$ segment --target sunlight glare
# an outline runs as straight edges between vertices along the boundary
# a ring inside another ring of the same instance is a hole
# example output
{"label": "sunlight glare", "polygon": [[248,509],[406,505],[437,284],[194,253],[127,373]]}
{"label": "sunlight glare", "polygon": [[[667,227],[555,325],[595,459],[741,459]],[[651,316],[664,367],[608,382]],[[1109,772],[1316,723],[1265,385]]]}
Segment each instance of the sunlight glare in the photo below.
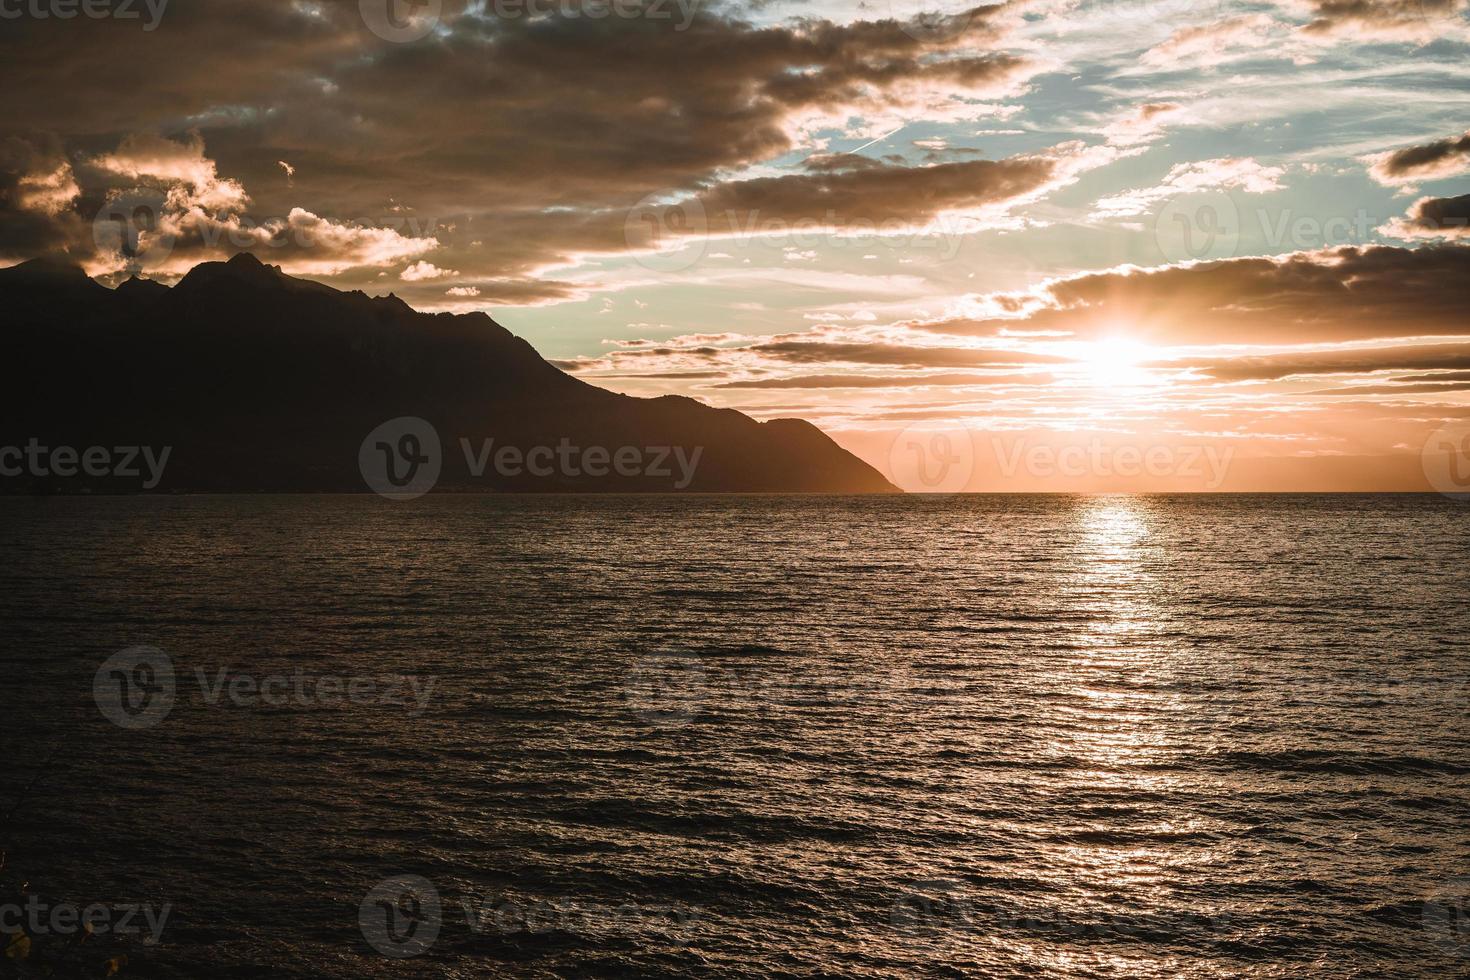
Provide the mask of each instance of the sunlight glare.
{"label": "sunlight glare", "polygon": [[1143,365],[1149,360],[1151,352],[1146,345],[1126,337],[1116,337],[1101,340],[1084,345],[1078,353],[1084,371],[1084,375],[1093,385],[1103,388],[1134,387],[1149,383],[1150,373]]}

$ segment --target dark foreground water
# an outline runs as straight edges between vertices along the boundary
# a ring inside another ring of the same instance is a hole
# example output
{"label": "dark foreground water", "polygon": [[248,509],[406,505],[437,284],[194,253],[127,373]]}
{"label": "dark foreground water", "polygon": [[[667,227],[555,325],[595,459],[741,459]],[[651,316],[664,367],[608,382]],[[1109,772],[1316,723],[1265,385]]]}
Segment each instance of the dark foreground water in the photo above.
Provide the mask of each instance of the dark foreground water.
{"label": "dark foreground water", "polygon": [[36,939],[37,956],[130,955],[125,976],[999,976],[1112,977],[1465,976],[1470,970],[1470,725],[1470,507],[1439,497],[431,498],[395,505],[374,497],[1,500],[0,839],[8,852],[7,894],[25,877],[47,910],[140,905],[131,934],[79,946],[64,926]]}

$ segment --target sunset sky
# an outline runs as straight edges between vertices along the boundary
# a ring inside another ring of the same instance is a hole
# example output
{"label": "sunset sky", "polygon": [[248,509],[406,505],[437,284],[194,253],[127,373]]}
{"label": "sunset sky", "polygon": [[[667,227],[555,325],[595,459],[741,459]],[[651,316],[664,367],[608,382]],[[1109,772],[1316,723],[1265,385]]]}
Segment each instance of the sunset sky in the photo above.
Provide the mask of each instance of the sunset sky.
{"label": "sunset sky", "polygon": [[[579,378],[632,395],[682,394],[761,418],[806,417],[908,489],[1402,489],[1425,484],[1425,444],[1451,446],[1470,423],[1470,20],[1466,0],[1034,0],[968,8],[919,2],[619,3],[617,12],[590,0],[402,4],[244,0],[172,0],[156,19],[38,17],[0,19],[0,72],[8,108],[0,124],[0,265],[62,251],[111,284],[134,272],[171,283],[196,263],[248,250],[289,273],[442,311],[483,310]],[[131,249],[120,216],[157,216]]]}

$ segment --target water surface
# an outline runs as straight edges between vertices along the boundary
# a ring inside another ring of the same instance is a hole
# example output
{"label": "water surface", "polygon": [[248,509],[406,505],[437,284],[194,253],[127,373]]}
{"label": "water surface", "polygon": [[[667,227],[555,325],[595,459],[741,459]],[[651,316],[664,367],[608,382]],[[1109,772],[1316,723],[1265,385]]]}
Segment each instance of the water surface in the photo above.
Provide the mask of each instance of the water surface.
{"label": "water surface", "polygon": [[[1461,910],[1470,863],[1467,695],[1470,691],[1470,507],[1437,496],[800,498],[760,497],[431,497],[396,505],[372,497],[0,499],[0,607],[5,625],[1,813],[21,802],[4,835],[12,869],[69,901],[169,903],[174,911],[158,945],[133,947],[131,972],[145,976],[1008,976],[1101,977],[1456,976],[1470,968]],[[140,644],[159,650],[177,671],[173,709],[151,727],[120,729],[98,709],[93,680],[106,658]],[[438,936],[418,958],[386,957],[363,936],[359,905],[377,884],[403,875],[429,882],[440,903],[388,938]],[[243,677],[242,686],[286,678],[286,697],[213,696],[209,684]],[[380,679],[401,675],[432,691],[423,705]],[[360,679],[357,698],[311,687],[322,679]]]}

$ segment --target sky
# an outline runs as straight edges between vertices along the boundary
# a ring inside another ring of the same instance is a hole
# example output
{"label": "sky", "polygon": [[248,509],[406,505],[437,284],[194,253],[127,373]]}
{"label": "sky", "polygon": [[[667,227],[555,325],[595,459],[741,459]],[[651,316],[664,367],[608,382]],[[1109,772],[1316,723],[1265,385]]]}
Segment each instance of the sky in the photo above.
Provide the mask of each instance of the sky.
{"label": "sky", "polygon": [[1470,0],[1025,0],[978,6],[910,0],[715,3],[664,0],[0,0],[0,265],[63,252],[110,285],[136,274],[172,283],[195,264],[248,250],[285,272],[443,312],[485,311],[564,369],[594,384],[635,395],[681,395],[764,418],[805,417],[908,490],[1282,490],[1470,488]]}

